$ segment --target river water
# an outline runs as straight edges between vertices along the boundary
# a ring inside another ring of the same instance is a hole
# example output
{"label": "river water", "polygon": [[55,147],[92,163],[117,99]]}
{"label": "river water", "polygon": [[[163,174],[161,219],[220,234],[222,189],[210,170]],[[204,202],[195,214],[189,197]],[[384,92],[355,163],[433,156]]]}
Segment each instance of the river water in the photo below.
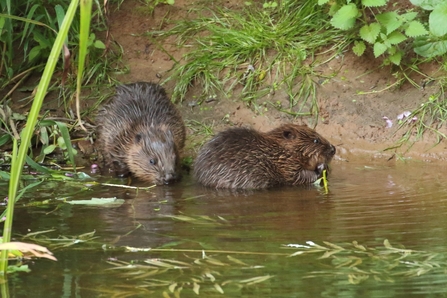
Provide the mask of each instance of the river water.
{"label": "river water", "polygon": [[[446,165],[441,162],[434,163],[373,160],[352,162],[334,161],[329,179],[329,193],[318,187],[287,187],[262,191],[239,192],[209,189],[196,184],[187,174],[180,184],[138,191],[102,185],[82,187],[65,182],[44,182],[27,193],[17,206],[14,224],[14,240],[41,244],[49,248],[58,260],[36,259],[24,262],[31,271],[9,274],[7,282],[10,297],[279,297],[447,297],[447,185],[445,181]],[[86,200],[111,197],[121,200],[115,205],[71,205],[60,200]],[[24,238],[28,233],[48,231],[36,236]],[[101,183],[107,178],[95,177]],[[122,184],[127,181],[113,180]]]}

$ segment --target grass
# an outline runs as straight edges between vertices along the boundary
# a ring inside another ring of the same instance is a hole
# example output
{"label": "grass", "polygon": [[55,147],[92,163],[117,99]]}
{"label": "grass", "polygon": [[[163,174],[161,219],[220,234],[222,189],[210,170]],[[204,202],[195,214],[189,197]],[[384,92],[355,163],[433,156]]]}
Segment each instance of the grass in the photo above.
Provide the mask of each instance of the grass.
{"label": "grass", "polygon": [[316,80],[318,76],[314,70],[323,59],[330,59],[344,50],[349,43],[350,36],[333,29],[328,22],[328,18],[314,1],[282,1],[277,8],[263,8],[254,3],[239,11],[219,8],[207,11],[208,17],[203,16],[192,20],[181,21],[165,32],[151,32],[164,37],[175,35],[179,46],[192,46],[192,50],[184,56],[185,64],[176,64],[173,74],[166,80],[176,80],[176,85],[173,91],[173,100],[183,100],[190,87],[197,84],[202,88],[201,101],[223,91],[228,97],[232,91],[240,91],[242,100],[249,105],[256,105],[259,98],[272,94],[280,89],[285,91],[289,99],[286,106],[280,105],[280,109],[295,116],[315,115],[318,109],[316,103]]}
{"label": "grass", "polygon": [[[207,9],[192,11],[200,16],[189,20],[182,20],[176,23],[168,30],[148,33],[152,39],[156,35],[166,38],[175,35],[177,47],[189,48],[182,61],[175,64],[172,75],[168,77],[166,81],[174,80],[173,100],[183,101],[191,87],[198,87],[202,90],[197,102],[199,105],[208,98],[218,96],[230,98],[239,98],[259,114],[266,112],[270,107],[294,117],[313,117],[313,121],[318,121],[319,110],[317,96],[318,83],[336,75],[336,71],[329,77],[324,77],[317,71],[318,67],[340,54],[352,45],[358,34],[355,29],[351,31],[342,31],[335,28],[329,22],[329,15],[322,6],[315,5],[315,1],[276,1],[278,7],[251,2],[240,10],[225,9],[217,5]],[[433,94],[434,100],[423,104],[412,113],[419,116],[417,123],[403,123],[399,129],[407,129],[397,146],[407,143],[414,134],[419,138],[427,131],[433,131],[438,137],[438,142],[446,136],[438,129],[445,121],[445,99],[442,90],[446,80],[430,78],[419,70],[419,65],[426,63],[441,63],[418,56],[404,61],[393,69],[383,60],[383,66],[388,67],[397,78],[396,83],[384,89],[398,88],[407,81],[416,88],[420,88],[419,84],[411,78],[414,73],[436,81],[441,87],[440,94]],[[281,100],[272,101],[274,93],[280,93],[274,97]]]}
{"label": "grass", "polygon": [[[0,127],[2,134],[0,141],[0,146],[10,143],[22,131],[24,116],[20,117],[32,102],[44,67],[57,33],[59,31],[69,3],[61,4],[56,1],[50,1],[44,5],[36,0],[20,0],[12,3],[9,7],[10,11],[4,18],[6,27],[10,26],[16,30],[4,31],[4,38],[8,40],[0,50],[0,56],[4,58],[0,64],[0,84],[2,92],[2,97],[0,103],[5,111],[14,105],[14,110],[8,114],[0,113]],[[58,61],[56,68],[59,74],[53,78],[48,89],[48,95],[44,104],[50,109],[57,110],[57,117],[69,127],[71,133],[80,127],[89,134],[94,130],[90,127],[85,129],[86,121],[108,94],[104,91],[117,83],[113,76],[127,71],[122,62],[122,48],[113,42],[103,41],[101,33],[107,31],[106,18],[98,1],[95,5],[92,14],[88,16],[91,23],[92,33],[86,26],[86,53],[85,70],[79,70],[82,76],[77,76],[78,68],[74,66],[83,55],[72,55],[80,49],[79,45],[80,41],[79,37],[83,28],[80,24],[73,24],[67,34],[64,44],[64,57]],[[13,94],[17,90],[21,91],[20,95],[30,94],[21,98],[12,105],[10,101]],[[79,108],[80,100],[97,101],[86,108]],[[39,120],[36,132],[43,131],[39,125],[49,114],[43,113],[38,116]],[[34,138],[34,145],[50,146],[39,138]],[[79,98],[80,93],[78,79],[82,85],[83,99]],[[0,4],[4,4],[6,0],[0,0]],[[74,110],[76,101],[78,108]],[[75,17],[79,18],[79,11]]]}
{"label": "grass", "polygon": [[407,147],[406,152],[410,149],[415,142],[423,138],[428,132],[431,134],[436,136],[436,144],[439,144],[443,139],[447,139],[446,134],[442,132],[441,128],[444,126],[447,120],[447,100],[445,92],[445,87],[447,84],[447,76],[445,78],[438,80],[439,90],[437,93],[431,95],[426,102],[424,102],[407,117],[402,120],[401,121],[398,126],[397,132],[404,130],[404,133],[397,143],[394,148],[400,147],[406,145]]}

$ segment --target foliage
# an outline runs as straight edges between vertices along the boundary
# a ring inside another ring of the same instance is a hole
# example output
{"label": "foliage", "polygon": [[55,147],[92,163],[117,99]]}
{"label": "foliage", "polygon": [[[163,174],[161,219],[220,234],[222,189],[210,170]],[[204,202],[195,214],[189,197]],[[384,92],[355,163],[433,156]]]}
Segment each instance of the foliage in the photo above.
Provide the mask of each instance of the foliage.
{"label": "foliage", "polygon": [[[26,118],[19,110],[10,111],[10,98],[15,90],[21,90],[23,95],[29,92],[30,96],[19,99],[25,101],[24,108],[31,101],[37,89],[38,80],[49,56],[51,48],[61,27],[69,2],[59,0],[41,1],[36,0],[18,1],[0,0],[0,46],[0,77],[0,89],[3,95],[0,99],[3,109],[0,113],[1,123],[0,146],[10,143],[13,137],[17,139],[22,128],[21,124]],[[106,20],[99,2],[95,1],[96,6],[88,17],[92,22],[92,29],[95,33],[79,24],[73,24],[65,38],[62,53],[63,59],[57,60],[56,70],[61,74],[54,77],[51,85],[48,89],[49,95],[45,101],[57,105],[58,112],[65,112],[66,118],[59,117],[58,123],[64,122],[71,131],[78,126],[85,130],[85,122],[81,118],[97,107],[107,94],[102,91],[105,85],[109,85],[115,81],[109,74],[122,72],[122,65],[120,61],[121,49],[110,44],[106,45],[96,33],[106,30]],[[81,82],[84,90],[88,90],[86,97],[96,98],[97,102],[91,109],[84,109],[81,114],[79,105],[80,95]],[[62,143],[62,137],[58,143],[42,142],[43,148],[41,158],[55,147],[64,148],[67,140]],[[87,29],[86,52],[79,55],[73,55],[79,48],[81,31]],[[44,129],[53,134],[55,129],[50,132],[48,124],[36,128],[36,134],[45,134]],[[75,117],[72,110],[74,97],[77,103],[77,121],[70,121]],[[80,70],[83,76],[77,76],[79,63],[86,66],[85,70]],[[65,134],[65,130],[61,125],[57,124],[60,136]],[[35,138],[34,145],[38,145],[42,138]],[[39,115],[40,120],[47,118],[47,114]],[[84,55],[88,58],[84,61],[80,61]],[[76,18],[80,18],[79,12],[76,12]],[[71,155],[69,147],[67,157]],[[46,122],[42,120],[39,125]],[[13,107],[17,107],[17,101]],[[78,67],[74,67],[76,62]]]}
{"label": "foliage", "polygon": [[323,276],[344,276],[350,284],[359,284],[371,278],[377,281],[386,282],[394,282],[394,279],[401,276],[409,278],[420,276],[436,270],[440,270],[444,271],[447,264],[445,254],[419,251],[392,246],[388,240],[384,240],[383,247],[370,248],[355,241],[345,244],[335,244],[324,241],[324,245],[320,245],[308,240],[307,245],[295,244],[287,244],[286,249],[299,249],[290,255],[291,257],[312,254],[322,254],[318,259],[324,263],[320,270],[316,270],[307,274],[304,278],[320,278]]}
{"label": "foliage", "polygon": [[331,7],[328,13],[332,15],[331,24],[336,28],[343,30],[358,30],[358,34],[361,39],[354,42],[353,51],[358,56],[363,55],[367,48],[368,43],[372,48],[375,57],[384,56],[386,64],[391,63],[399,66],[405,51],[406,44],[410,41],[413,41],[413,48],[414,52],[421,56],[430,58],[444,55],[447,51],[447,28],[445,25],[447,22],[447,2],[440,0],[411,0],[412,4],[419,7],[424,10],[430,11],[428,25],[428,31],[424,19],[424,14],[420,15],[417,11],[411,10],[401,13],[397,10],[389,10],[387,5],[389,0],[348,1],[345,5],[327,0],[319,0],[320,5],[327,4]]}
{"label": "foliage", "polygon": [[[0,7],[1,11],[0,18],[0,42],[4,44],[0,51],[1,55],[0,76],[0,86],[3,88],[10,83],[13,78],[17,79],[30,74],[30,69],[37,67],[41,71],[45,65],[41,63],[48,59],[51,48],[56,38],[56,34],[60,27],[64,18],[65,12],[68,6],[67,2],[56,0],[45,1],[31,0],[26,1],[22,0],[16,1],[0,0]],[[95,20],[93,29],[97,31],[101,31],[105,30],[105,23],[104,18],[99,7],[95,11],[93,18]],[[90,51],[100,50],[101,51],[105,49],[104,43],[97,39],[93,33],[90,37],[90,43],[89,47]],[[79,24],[74,24],[68,37],[72,45],[78,44],[79,40]],[[64,61],[65,67],[69,70],[69,61]]]}
{"label": "foliage", "polygon": [[139,0],[142,2],[146,4],[149,12],[149,14],[153,14],[155,8],[160,5],[173,5],[175,4],[175,0]]}
{"label": "foliage", "polygon": [[[313,1],[285,1],[267,2],[269,7],[262,7],[259,3],[251,2],[241,11],[222,9],[214,9],[206,12],[209,17],[203,16],[195,19],[181,21],[166,32],[152,32],[163,37],[176,35],[179,46],[194,44],[194,49],[184,56],[185,64],[175,64],[174,74],[166,80],[177,80],[173,92],[173,98],[183,100],[190,86],[197,83],[203,87],[198,104],[207,99],[216,96],[216,92],[231,92],[241,86],[243,100],[248,104],[256,105],[256,99],[273,94],[284,87],[289,98],[288,106],[283,109],[295,115],[306,115],[315,114],[317,108],[315,104],[315,83],[313,79],[316,75],[313,71],[314,55],[329,44],[334,44],[327,52],[334,56],[348,44],[349,36],[331,28],[326,16]],[[298,111],[291,110],[298,105]]]}
{"label": "foliage", "polygon": [[447,84],[447,78],[443,77],[437,83],[439,86],[439,91],[436,93],[429,96],[427,101],[423,102],[421,105],[411,112],[411,114],[399,123],[396,133],[399,131],[404,130],[402,136],[394,147],[387,149],[393,149],[408,144],[408,151],[414,143],[414,142],[422,138],[424,134],[428,131],[436,135],[438,144],[443,139],[447,139],[447,135],[441,129],[445,124],[447,120],[447,100],[444,88]]}
{"label": "foliage", "polygon": [[[72,0],[65,15],[56,38],[52,47],[34,99],[31,109],[27,118],[27,122],[20,139],[20,147],[18,147],[18,140],[14,137],[13,146],[13,151],[11,161],[11,176],[9,186],[8,201],[6,217],[4,228],[3,239],[4,243],[9,242],[11,238],[12,224],[14,210],[14,206],[19,196],[17,196],[22,169],[30,147],[31,139],[33,135],[38,116],[57,62],[68,35],[68,32],[75,14],[78,4],[78,0]],[[1,252],[0,272],[6,273],[7,268],[7,250]],[[78,37],[84,41],[88,39],[88,32],[85,32]],[[86,18],[81,13],[81,20],[84,22],[90,22],[90,18]],[[91,5],[91,1],[83,1],[80,6],[86,6]],[[82,76],[82,66],[80,71],[77,76]],[[87,42],[81,42],[81,45],[87,46]],[[81,8],[81,11],[86,12],[86,8]],[[67,149],[72,145],[67,144]]]}

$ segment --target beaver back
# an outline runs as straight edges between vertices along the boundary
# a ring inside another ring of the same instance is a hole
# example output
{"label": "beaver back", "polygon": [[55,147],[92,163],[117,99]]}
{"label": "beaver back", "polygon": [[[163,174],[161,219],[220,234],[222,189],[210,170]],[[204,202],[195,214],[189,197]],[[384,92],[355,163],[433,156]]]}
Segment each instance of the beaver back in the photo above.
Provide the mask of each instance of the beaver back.
{"label": "beaver back", "polygon": [[179,159],[179,151],[184,147],[185,137],[185,129],[181,115],[172,102],[168,98],[164,89],[157,84],[140,82],[117,87],[117,92],[109,104],[100,109],[97,117],[98,129],[98,141],[106,163],[118,173],[132,172],[138,179],[158,184],[168,183],[176,178]]}
{"label": "beaver back", "polygon": [[218,188],[234,188],[255,189],[266,188],[281,185],[293,185],[311,183],[320,177],[322,172],[327,166],[335,153],[335,149],[331,144],[312,129],[305,126],[290,124],[286,124],[266,133],[262,133],[248,128],[232,128],[220,133],[203,146],[198,155],[194,164],[194,173],[199,182],[207,186]]}

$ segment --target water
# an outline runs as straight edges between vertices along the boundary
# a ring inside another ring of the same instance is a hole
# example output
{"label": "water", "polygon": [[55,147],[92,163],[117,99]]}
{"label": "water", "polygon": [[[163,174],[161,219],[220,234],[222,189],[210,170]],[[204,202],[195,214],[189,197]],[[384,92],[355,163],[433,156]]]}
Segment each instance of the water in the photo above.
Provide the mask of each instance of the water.
{"label": "water", "polygon": [[[18,207],[14,223],[14,232],[18,241],[35,242],[20,236],[32,232],[54,229],[51,233],[44,234],[47,238],[69,237],[95,231],[95,238],[85,242],[58,248],[62,241],[37,242],[51,249],[59,261],[36,259],[24,262],[30,266],[31,272],[10,274],[8,280],[10,297],[195,297],[205,297],[447,297],[447,228],[446,224],[447,202],[444,165],[437,163],[380,161],[344,162],[335,160],[329,182],[329,194],[315,187],[288,187],[263,191],[239,192],[207,189],[195,184],[191,177],[185,177],[181,184],[137,192],[108,186],[94,186],[85,191],[77,185],[45,182],[27,194],[22,203],[35,203],[49,200],[49,204],[24,207]],[[54,199],[64,197],[77,200],[113,196],[124,200],[123,205],[110,207],[65,204]],[[127,251],[125,246],[141,250],[133,252]],[[294,252],[305,252],[291,257]],[[317,244],[324,247],[319,252]],[[148,248],[155,250],[141,251]]]}

